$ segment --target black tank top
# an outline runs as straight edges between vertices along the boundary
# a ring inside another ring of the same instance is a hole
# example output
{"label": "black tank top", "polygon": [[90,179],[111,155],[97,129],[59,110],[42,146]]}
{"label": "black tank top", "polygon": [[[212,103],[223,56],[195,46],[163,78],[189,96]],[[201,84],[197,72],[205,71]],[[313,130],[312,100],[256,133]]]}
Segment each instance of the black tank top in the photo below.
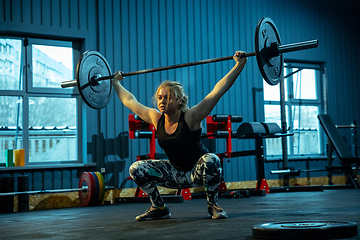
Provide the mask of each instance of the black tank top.
{"label": "black tank top", "polygon": [[181,112],[181,113],[176,131],[172,134],[167,134],[165,130],[165,118],[164,113],[160,118],[157,125],[157,134],[158,142],[160,146],[165,152],[171,164],[177,169],[184,172],[187,172],[193,169],[194,166],[201,156],[209,152],[207,148],[202,144],[201,138],[201,129],[191,131],[184,119],[185,112]]}

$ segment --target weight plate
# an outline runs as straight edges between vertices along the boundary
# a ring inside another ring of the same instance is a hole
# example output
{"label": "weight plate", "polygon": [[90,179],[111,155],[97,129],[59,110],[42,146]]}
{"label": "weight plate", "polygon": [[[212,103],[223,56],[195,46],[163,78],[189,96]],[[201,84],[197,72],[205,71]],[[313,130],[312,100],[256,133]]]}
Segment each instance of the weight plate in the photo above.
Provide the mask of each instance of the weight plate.
{"label": "weight plate", "polygon": [[103,55],[96,51],[87,51],[82,54],[77,65],[76,76],[78,88],[81,95],[86,104],[92,108],[97,109],[101,109],[107,105],[111,98],[112,88],[110,80],[106,80],[100,81],[96,84],[91,83],[92,77],[96,76],[100,77],[112,75],[110,66],[107,61]]}
{"label": "weight plate", "polygon": [[325,239],[348,238],[358,235],[357,223],[353,222],[331,221],[320,221],[314,220],[312,221],[306,221],[284,222],[274,222],[254,225],[252,231],[253,238],[270,239]]}
{"label": "weight plate", "polygon": [[95,184],[95,189],[94,194],[91,200],[91,205],[93,206],[97,205],[98,200],[99,196],[99,190],[100,192],[99,188],[100,190],[99,185],[99,181],[97,175],[93,172],[90,173],[93,175],[93,176]]}
{"label": "weight plate", "polygon": [[87,191],[81,191],[83,190],[78,191],[79,194],[80,204],[85,207],[91,205],[91,200],[93,197],[95,193],[95,182],[94,178],[92,174],[88,172],[83,172],[80,177],[78,188],[82,188],[83,186],[87,186]]}
{"label": "weight plate", "polygon": [[105,182],[103,176],[100,172],[95,172],[96,176],[97,175],[99,182],[99,196],[98,201],[96,205],[101,205],[103,201],[105,193]]}
{"label": "weight plate", "polygon": [[258,22],[255,33],[255,49],[256,57],[259,69],[265,81],[270,85],[274,85],[278,84],[281,79],[283,72],[283,62],[284,62],[282,54],[272,57],[270,49],[271,44],[274,43],[281,45],[281,41],[275,23],[271,19],[266,17],[267,18],[263,18]]}

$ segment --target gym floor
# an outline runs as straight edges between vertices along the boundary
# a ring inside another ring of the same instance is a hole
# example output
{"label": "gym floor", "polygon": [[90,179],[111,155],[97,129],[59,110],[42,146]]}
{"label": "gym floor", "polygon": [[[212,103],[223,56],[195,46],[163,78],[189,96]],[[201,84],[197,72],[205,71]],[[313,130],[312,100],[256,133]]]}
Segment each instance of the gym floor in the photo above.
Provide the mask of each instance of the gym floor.
{"label": "gym floor", "polygon": [[[356,222],[359,230],[360,220],[360,189],[347,189],[327,190],[322,191],[271,193],[264,196],[252,196],[248,198],[219,198],[219,205],[223,207],[228,214],[228,219],[216,220],[208,218],[206,202],[205,198],[198,198],[178,203],[168,203],[172,214],[171,218],[167,219],[139,222],[135,221],[135,216],[142,213],[149,207],[149,203],[124,203],[104,206],[60,209],[3,214],[0,215],[0,229],[1,239],[143,239],[194,239],[198,240],[207,239],[241,239],[252,240],[252,227],[257,224],[280,221],[312,221],[310,220]],[[348,239],[360,239],[360,235],[358,235]]]}

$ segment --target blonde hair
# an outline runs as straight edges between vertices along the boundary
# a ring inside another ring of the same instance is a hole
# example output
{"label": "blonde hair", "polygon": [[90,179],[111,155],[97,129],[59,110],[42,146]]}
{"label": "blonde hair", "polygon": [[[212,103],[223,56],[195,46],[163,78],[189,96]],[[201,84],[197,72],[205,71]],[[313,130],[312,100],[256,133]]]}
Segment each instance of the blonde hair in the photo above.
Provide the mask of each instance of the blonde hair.
{"label": "blonde hair", "polygon": [[183,87],[180,83],[174,81],[170,81],[168,80],[161,83],[153,97],[153,100],[156,107],[157,105],[157,97],[159,92],[161,88],[165,88],[167,90],[168,94],[167,99],[167,103],[169,103],[171,95],[172,97],[172,95],[176,98],[174,99],[180,103],[179,108],[179,110],[183,111],[187,111],[189,108],[187,105],[188,96],[185,93]]}

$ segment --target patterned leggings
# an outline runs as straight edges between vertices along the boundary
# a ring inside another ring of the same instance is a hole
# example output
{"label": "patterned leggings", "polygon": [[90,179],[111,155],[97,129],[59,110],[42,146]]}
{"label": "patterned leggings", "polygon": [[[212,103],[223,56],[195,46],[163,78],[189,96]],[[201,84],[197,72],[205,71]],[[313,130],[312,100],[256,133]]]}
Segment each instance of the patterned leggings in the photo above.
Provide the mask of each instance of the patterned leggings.
{"label": "patterned leggings", "polygon": [[145,160],[137,161],[130,166],[129,172],[134,181],[149,197],[152,204],[159,207],[164,205],[164,202],[157,188],[157,185],[164,187],[175,189],[183,189],[193,187],[204,186],[207,194],[207,201],[209,205],[217,203],[219,186],[221,179],[221,174],[222,170],[220,160],[214,153],[207,153],[202,156],[192,170],[188,172],[183,172],[176,169],[172,166],[168,160]]}

